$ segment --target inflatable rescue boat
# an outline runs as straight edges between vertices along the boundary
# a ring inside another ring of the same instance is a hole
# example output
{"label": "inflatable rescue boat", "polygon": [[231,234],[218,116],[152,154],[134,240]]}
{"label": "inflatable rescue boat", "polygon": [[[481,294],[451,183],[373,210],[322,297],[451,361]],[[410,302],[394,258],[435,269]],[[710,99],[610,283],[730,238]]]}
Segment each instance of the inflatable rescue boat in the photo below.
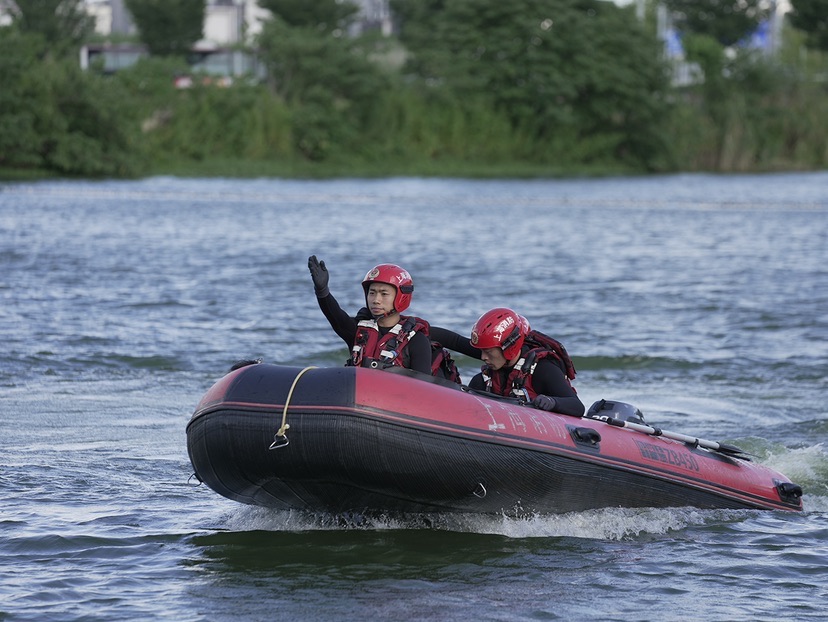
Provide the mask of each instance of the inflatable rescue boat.
{"label": "inflatable rescue boat", "polygon": [[602,400],[594,404],[583,418],[541,411],[512,400],[470,391],[467,387],[402,369],[383,371],[357,367],[303,368],[254,363],[236,368],[213,385],[200,401],[186,428],[188,451],[197,478],[219,494],[239,502],[274,508],[330,512],[461,512],[518,515],[559,513],[609,507],[685,507],[801,511],[802,489],[781,474],[756,463],[736,447],[669,432],[647,425],[638,410],[627,404]]}

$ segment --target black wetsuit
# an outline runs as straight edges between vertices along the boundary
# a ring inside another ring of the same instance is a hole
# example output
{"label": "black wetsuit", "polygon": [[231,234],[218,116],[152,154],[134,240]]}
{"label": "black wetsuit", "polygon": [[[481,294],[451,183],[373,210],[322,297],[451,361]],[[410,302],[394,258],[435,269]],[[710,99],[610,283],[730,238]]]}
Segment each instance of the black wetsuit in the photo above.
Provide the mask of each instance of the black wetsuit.
{"label": "black wetsuit", "polygon": [[[363,319],[370,319],[370,314],[364,317],[361,315],[368,309],[361,311],[359,317],[351,317],[341,308],[335,298],[330,294],[321,298],[317,298],[320,308],[336,334],[347,344],[349,349],[353,347],[356,336],[358,320]],[[417,331],[409,341],[406,347],[408,354],[409,363],[407,367],[413,370],[421,372],[430,376],[432,356],[430,339],[422,333]],[[391,327],[386,328],[379,326],[380,335],[386,335]]]}
{"label": "black wetsuit", "polygon": [[[536,393],[549,396],[555,399],[555,412],[579,417],[584,415],[585,407],[568,381],[564,373],[558,365],[548,358],[539,361],[532,376],[532,387]],[[481,359],[481,350],[471,345],[469,338],[444,328],[433,326],[429,329],[431,338],[450,350],[456,351],[476,359]],[[482,372],[475,375],[468,384],[471,389],[480,390],[486,390],[486,383]],[[507,378],[513,367],[505,367],[491,373],[501,375],[505,387]]]}

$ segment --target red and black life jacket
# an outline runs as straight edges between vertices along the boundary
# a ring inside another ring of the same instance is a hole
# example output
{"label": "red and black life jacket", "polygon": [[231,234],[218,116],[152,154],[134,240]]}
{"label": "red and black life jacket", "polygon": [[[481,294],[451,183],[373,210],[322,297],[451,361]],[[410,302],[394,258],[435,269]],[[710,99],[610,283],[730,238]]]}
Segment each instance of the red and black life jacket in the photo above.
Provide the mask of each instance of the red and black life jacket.
{"label": "red and black life jacket", "polygon": [[458,384],[462,384],[461,377],[455,363],[448,349],[444,348],[439,342],[431,341],[432,353],[432,376],[440,377]]}
{"label": "red and black life jacket", "polygon": [[558,341],[538,331],[531,330],[525,338],[520,357],[508,375],[492,373],[490,368],[484,364],[482,370],[486,383],[487,390],[498,395],[513,395],[531,401],[538,393],[532,386],[532,376],[540,360],[549,359],[560,368],[572,389],[571,380],[575,379],[576,371],[574,365],[564,346]]}
{"label": "red and black life jacket", "polygon": [[427,322],[414,316],[401,316],[399,322],[383,335],[379,332],[379,327],[376,321],[372,319],[360,320],[358,324],[351,357],[346,365],[376,368],[387,368],[393,366],[409,367],[410,357],[406,346],[417,331],[429,336],[429,326]]}
{"label": "red and black life jacket", "polygon": [[[410,367],[410,356],[406,347],[415,333],[420,332],[429,336],[429,325],[425,320],[412,316],[401,316],[400,321],[384,335],[380,334],[378,325],[374,319],[359,320],[352,355],[346,365],[360,366],[384,369],[393,366]],[[461,384],[460,374],[449,352],[438,343],[431,341],[432,355],[431,374]]]}

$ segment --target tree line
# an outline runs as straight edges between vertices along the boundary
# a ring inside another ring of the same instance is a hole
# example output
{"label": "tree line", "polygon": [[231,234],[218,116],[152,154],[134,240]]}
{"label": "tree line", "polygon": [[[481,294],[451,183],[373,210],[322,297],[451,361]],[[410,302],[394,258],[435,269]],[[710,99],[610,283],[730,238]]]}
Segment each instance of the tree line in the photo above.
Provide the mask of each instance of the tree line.
{"label": "tree line", "polygon": [[190,89],[176,89],[173,77],[191,71],[187,55],[202,34],[205,0],[126,0],[150,57],[108,76],[101,65],[82,72],[77,61],[79,46],[94,39],[93,23],[79,0],[15,0],[10,26],[0,27],[0,174],[8,178],[40,175],[126,177],[150,174],[295,175],[447,175],[526,176],[685,171],[757,171],[826,168],[828,144],[822,125],[828,116],[828,0],[793,0],[782,50],[772,57],[743,44],[771,9],[768,0],[662,0],[674,19],[688,61],[699,68],[698,80],[677,87],[656,31],[657,3],[647,3],[645,14],[601,0],[391,0],[397,35],[347,35],[358,11],[354,5],[336,0],[260,0],[272,14],[250,49],[266,67],[266,80],[247,75],[225,88],[197,78]]}

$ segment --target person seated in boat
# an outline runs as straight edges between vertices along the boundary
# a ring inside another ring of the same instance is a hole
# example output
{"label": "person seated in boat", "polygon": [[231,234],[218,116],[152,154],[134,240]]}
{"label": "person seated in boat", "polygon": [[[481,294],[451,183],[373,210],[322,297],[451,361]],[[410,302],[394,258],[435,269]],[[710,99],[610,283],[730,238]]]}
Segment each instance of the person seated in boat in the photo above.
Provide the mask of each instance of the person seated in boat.
{"label": "person seated in boat", "polygon": [[338,336],[343,339],[351,350],[351,356],[346,364],[351,365],[383,369],[394,366],[401,366],[432,376],[432,350],[428,323],[418,317],[401,315],[410,305],[414,287],[413,280],[407,271],[395,264],[379,264],[368,272],[362,282],[367,306],[353,318],[341,308],[329,289],[329,274],[324,261],[320,261],[313,255],[307,259],[319,307]]}
{"label": "person seated in boat", "polygon": [[570,357],[561,343],[538,331],[532,330],[527,319],[509,308],[495,308],[483,314],[472,327],[470,339],[447,329],[435,326],[431,328],[431,337],[450,349],[484,361],[481,371],[472,378],[468,385],[470,389],[490,392],[498,395],[519,397],[539,409],[580,417],[584,415],[585,408],[571,383],[575,376],[575,369]]}

